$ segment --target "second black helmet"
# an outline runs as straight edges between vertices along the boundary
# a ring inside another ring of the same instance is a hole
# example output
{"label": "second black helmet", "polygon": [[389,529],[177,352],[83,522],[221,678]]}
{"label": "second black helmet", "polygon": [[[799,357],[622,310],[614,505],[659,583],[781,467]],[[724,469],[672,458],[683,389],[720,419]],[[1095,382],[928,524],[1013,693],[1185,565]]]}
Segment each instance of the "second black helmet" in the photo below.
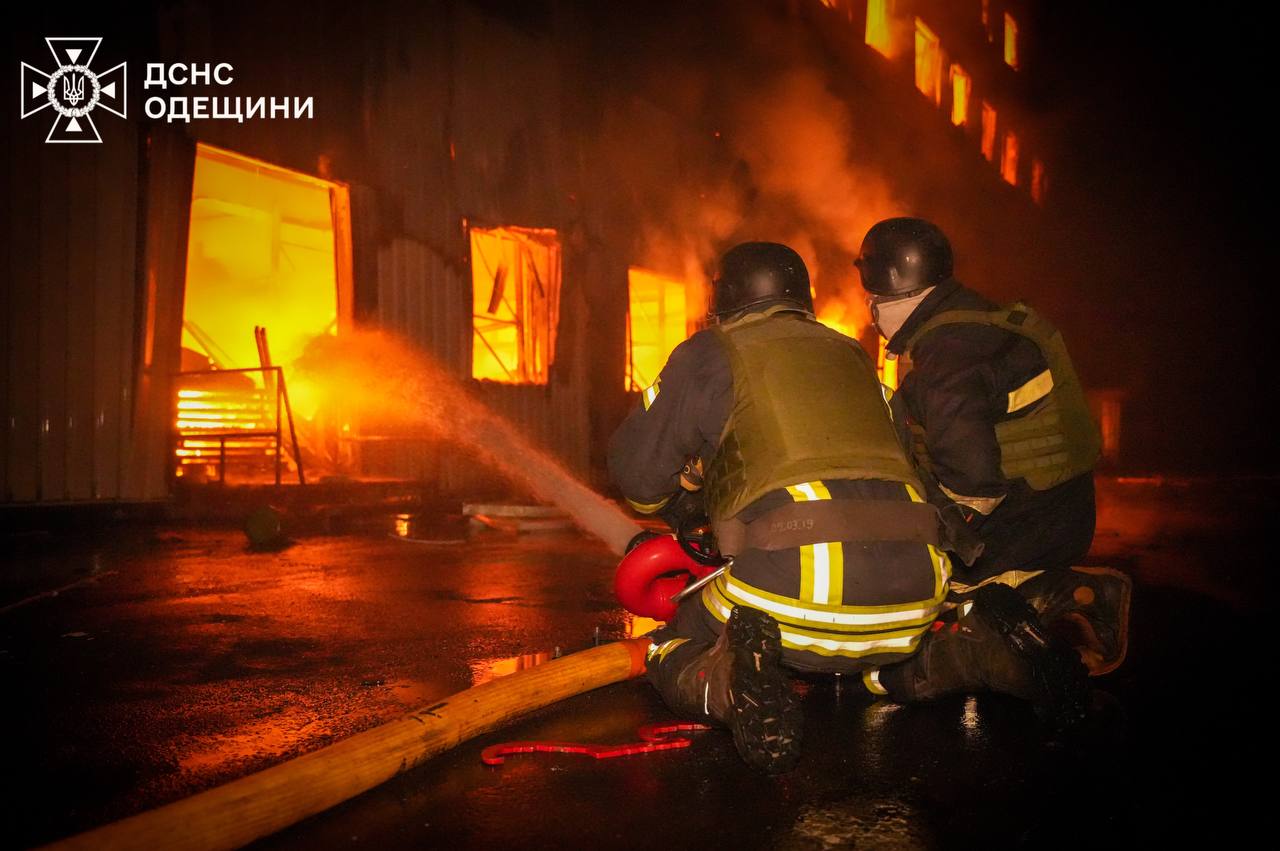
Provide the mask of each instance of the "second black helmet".
{"label": "second black helmet", "polygon": [[789,303],[810,313],[814,310],[808,272],[803,260],[794,250],[782,244],[766,242],[747,242],[736,246],[721,256],[718,272],[713,282],[712,314],[722,318],[751,307],[764,306],[771,303]]}
{"label": "second black helmet", "polygon": [[882,296],[903,296],[934,286],[953,275],[953,256],[949,240],[937,226],[923,219],[898,216],[878,222],[867,232],[855,264],[860,272],[864,289],[870,294]]}

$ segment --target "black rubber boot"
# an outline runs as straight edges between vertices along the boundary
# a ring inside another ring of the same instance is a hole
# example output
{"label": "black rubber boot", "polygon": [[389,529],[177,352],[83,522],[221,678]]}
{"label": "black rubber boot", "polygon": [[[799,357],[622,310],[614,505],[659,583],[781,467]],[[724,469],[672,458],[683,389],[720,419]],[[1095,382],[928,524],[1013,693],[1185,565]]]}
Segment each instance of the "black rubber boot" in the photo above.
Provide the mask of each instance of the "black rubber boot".
{"label": "black rubber boot", "polygon": [[730,707],[728,720],[738,752],[749,765],[768,774],[778,774],[791,770],[799,759],[802,716],[780,664],[782,646],[778,625],[766,612],[735,606],[726,625],[726,634],[731,654]]}
{"label": "black rubber boot", "polygon": [[929,632],[916,655],[902,663],[882,669],[878,680],[892,698],[901,702],[927,700],[949,694],[989,690],[1012,695],[1031,702],[1039,716],[1056,728],[1070,728],[1084,719],[1089,699],[1087,672],[1073,648],[1045,631],[1032,607],[1018,592],[1004,584],[991,584],[978,589],[958,620]]}
{"label": "black rubber boot", "polygon": [[768,615],[752,608],[735,607],[714,646],[692,641],[676,646],[665,656],[655,654],[648,664],[650,678],[672,711],[697,720],[714,722],[731,729],[738,753],[752,767],[772,775],[791,770],[799,757],[802,717],[780,663],[781,641],[777,623]]}

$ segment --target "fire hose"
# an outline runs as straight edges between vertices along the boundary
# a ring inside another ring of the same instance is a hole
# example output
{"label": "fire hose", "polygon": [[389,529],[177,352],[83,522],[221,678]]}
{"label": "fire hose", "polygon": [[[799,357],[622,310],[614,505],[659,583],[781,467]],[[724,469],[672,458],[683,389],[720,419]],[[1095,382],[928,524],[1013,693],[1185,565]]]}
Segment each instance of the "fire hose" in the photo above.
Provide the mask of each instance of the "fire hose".
{"label": "fire hose", "polygon": [[588,649],[466,690],[330,746],[204,792],[46,846],[50,849],[232,849],[269,835],[356,796],[472,738],[501,727],[520,716],[593,689],[643,674],[648,639],[636,638]]}

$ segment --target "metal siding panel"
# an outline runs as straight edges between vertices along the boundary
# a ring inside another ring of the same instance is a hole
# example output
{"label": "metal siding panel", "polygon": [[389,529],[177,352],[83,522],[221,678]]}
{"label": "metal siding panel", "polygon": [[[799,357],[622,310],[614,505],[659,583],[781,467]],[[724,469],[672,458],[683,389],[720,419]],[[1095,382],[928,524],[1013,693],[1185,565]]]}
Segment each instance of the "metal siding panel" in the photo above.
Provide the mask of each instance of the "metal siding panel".
{"label": "metal siding panel", "polygon": [[152,126],[145,184],[146,205],[146,245],[141,279],[145,298],[154,280],[153,327],[152,363],[146,364],[146,339],[142,343],[129,454],[124,482],[127,496],[137,499],[159,499],[167,495],[170,438],[175,409],[172,375],[179,369],[183,295],[195,150],[193,141],[175,128]]}
{"label": "metal siding panel", "polygon": [[69,178],[72,198],[77,199],[70,206],[68,223],[70,247],[68,255],[66,388],[68,397],[66,424],[66,495],[70,500],[87,501],[93,497],[94,459],[94,337],[97,326],[96,320],[98,279],[104,247],[97,239],[97,226],[104,198],[96,190],[96,175],[107,167],[108,155],[101,145],[96,145],[71,160]]}
{"label": "metal siding panel", "polygon": [[13,197],[25,202],[12,204],[8,225],[10,238],[9,277],[12,285],[6,289],[9,308],[4,316],[9,344],[6,369],[8,389],[5,417],[7,463],[3,498],[7,502],[31,502],[37,500],[39,446],[38,417],[40,405],[37,376],[39,357],[39,310],[41,242],[38,201],[45,177],[39,166],[39,139],[33,144],[16,133],[11,138],[13,155],[9,167]]}
{"label": "metal siding panel", "polygon": [[110,157],[95,174],[96,189],[102,210],[96,222],[96,238],[99,253],[96,280],[97,297],[94,311],[93,398],[93,497],[99,499],[117,499],[120,495],[120,466],[126,430],[124,396],[128,378],[123,355],[133,353],[132,300],[136,264],[137,126],[131,123],[127,129],[104,140],[104,149]]}
{"label": "metal siding panel", "polygon": [[40,163],[47,179],[42,184],[39,199],[39,224],[41,231],[39,283],[39,327],[38,368],[34,376],[40,387],[39,428],[39,454],[40,474],[38,497],[42,502],[66,499],[67,335],[67,296],[69,233],[68,229],[71,188],[69,184],[67,147],[50,145],[40,154]]}

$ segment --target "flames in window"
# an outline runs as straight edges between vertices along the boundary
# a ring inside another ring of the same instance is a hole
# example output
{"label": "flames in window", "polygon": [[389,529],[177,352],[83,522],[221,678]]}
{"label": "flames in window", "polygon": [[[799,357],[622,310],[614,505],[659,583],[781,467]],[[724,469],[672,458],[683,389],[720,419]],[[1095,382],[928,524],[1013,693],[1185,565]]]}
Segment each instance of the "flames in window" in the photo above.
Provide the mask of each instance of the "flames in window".
{"label": "flames in window", "polygon": [[1047,177],[1044,166],[1042,161],[1035,159],[1032,164],[1030,193],[1034,202],[1039,205],[1043,205],[1047,188]]}
{"label": "flames in window", "polygon": [[996,132],[996,111],[988,102],[982,101],[982,125],[981,150],[984,157],[989,161],[993,161],[995,156]]}
{"label": "flames in window", "polygon": [[965,126],[968,122],[970,93],[972,89],[972,82],[970,76],[958,64],[952,64],[950,70],[952,93],[951,122],[956,126]]}
{"label": "flames in window", "polygon": [[1004,48],[1003,57],[1006,64],[1015,69],[1019,67],[1018,44],[1018,28],[1015,20],[1007,11],[1004,15]]}
{"label": "flames in window", "polygon": [[488,229],[470,228],[473,300],[472,378],[505,383],[546,385],[554,356],[561,280],[561,252],[556,232],[550,229],[505,227]]}
{"label": "flames in window", "polygon": [[[340,282],[350,282],[346,189],[341,185],[200,143],[196,152],[183,309],[182,371],[177,380],[177,454],[179,475],[226,477],[229,468],[238,479],[277,469],[282,440],[280,371],[267,370],[267,357],[289,377],[292,363],[314,337],[338,333]],[[292,395],[293,410],[307,418],[314,412],[313,401],[303,392]],[[270,350],[256,329],[259,325],[270,332]]]}
{"label": "flames in window", "polygon": [[1018,159],[1018,137],[1011,131],[1005,133],[1001,159],[1001,177],[1011,185],[1017,185]]}
{"label": "flames in window", "polygon": [[889,13],[889,0],[868,0],[867,7],[865,38],[865,43],[887,57],[891,57],[894,53],[893,36]]}
{"label": "flames in window", "polygon": [[938,37],[921,19],[917,18],[915,36],[915,85],[925,95],[937,104],[941,104],[942,59],[940,41]]}
{"label": "flames in window", "polygon": [[627,358],[625,378],[627,391],[639,391],[653,384],[673,349],[689,335],[691,325],[690,321],[689,288],[685,282],[637,267],[631,267],[628,272],[629,306],[627,317]]}

